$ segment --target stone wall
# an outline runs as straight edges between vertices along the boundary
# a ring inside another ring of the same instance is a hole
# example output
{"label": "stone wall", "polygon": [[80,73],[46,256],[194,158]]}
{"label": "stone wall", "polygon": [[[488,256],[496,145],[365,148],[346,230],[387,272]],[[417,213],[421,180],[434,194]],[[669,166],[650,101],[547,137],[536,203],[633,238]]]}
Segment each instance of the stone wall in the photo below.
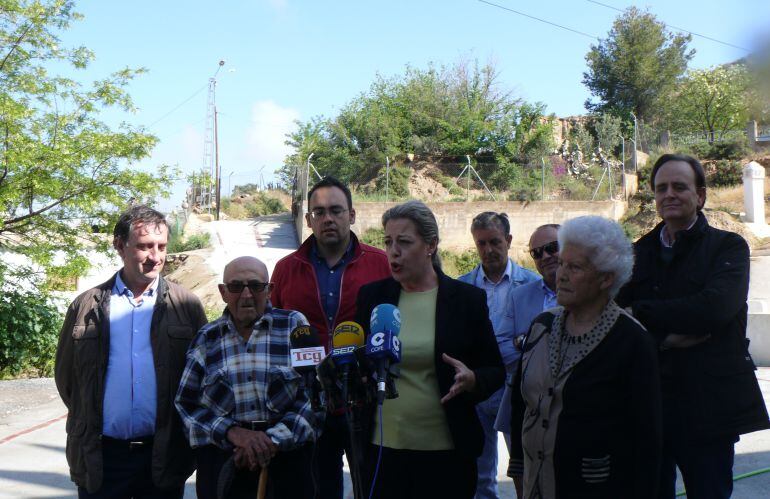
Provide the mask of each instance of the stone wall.
{"label": "stone wall", "polygon": [[[538,226],[549,223],[561,223],[571,218],[583,215],[598,215],[617,220],[621,218],[626,209],[626,203],[619,201],[572,201],[506,202],[482,202],[464,203],[452,202],[426,203],[437,217],[441,241],[440,247],[445,249],[462,250],[474,247],[470,232],[470,227],[473,217],[483,211],[507,212],[510,220],[513,239],[511,255],[515,257],[523,255],[526,251],[530,235]],[[359,203],[355,204],[356,214],[356,221],[352,228],[356,233],[361,234],[370,228],[381,228],[381,215],[387,208],[397,203]],[[304,237],[310,234],[305,232]]]}

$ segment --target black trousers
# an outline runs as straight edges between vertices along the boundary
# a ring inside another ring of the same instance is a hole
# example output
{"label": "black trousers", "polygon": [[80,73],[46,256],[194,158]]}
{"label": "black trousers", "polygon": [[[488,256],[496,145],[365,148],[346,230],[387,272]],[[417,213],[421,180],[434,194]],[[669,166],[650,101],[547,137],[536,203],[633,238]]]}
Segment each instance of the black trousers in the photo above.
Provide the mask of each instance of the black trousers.
{"label": "black trousers", "polygon": [[[268,470],[267,497],[275,499],[306,499],[314,497],[315,493],[313,479],[310,472],[311,464],[311,446],[305,446],[291,451],[277,453],[270,463]],[[198,499],[217,499],[217,487],[222,467],[232,454],[231,450],[224,450],[212,445],[194,449],[197,464],[196,491]],[[235,470],[227,499],[253,499],[257,493],[260,471],[244,470]]]}
{"label": "black trousers", "polygon": [[702,443],[683,442],[679,439],[671,438],[664,442],[664,446],[661,467],[659,499],[675,499],[676,466],[680,468],[688,499],[727,499],[731,496],[733,488],[732,472],[734,459],[734,445],[736,438],[730,437]]}
{"label": "black trousers", "polygon": [[370,492],[376,468],[377,473],[373,497],[383,499],[422,499],[431,497],[461,499],[471,499],[475,496],[477,484],[477,458],[455,450],[445,451],[422,451],[391,449],[386,447],[382,449],[382,456],[378,469],[376,465],[379,446],[369,445],[367,453],[367,466],[366,495]]}
{"label": "black trousers", "polygon": [[153,484],[151,471],[152,457],[152,441],[148,438],[143,445],[131,445],[129,442],[103,437],[102,441],[103,479],[101,488],[94,493],[90,493],[83,487],[78,488],[78,499],[182,499],[184,491],[184,484],[172,489],[160,489]]}
{"label": "black trousers", "polygon": [[349,438],[348,427],[344,415],[327,414],[322,433],[318,440],[313,464],[314,472],[318,477],[319,484],[318,499],[343,499],[343,454],[349,447]]}

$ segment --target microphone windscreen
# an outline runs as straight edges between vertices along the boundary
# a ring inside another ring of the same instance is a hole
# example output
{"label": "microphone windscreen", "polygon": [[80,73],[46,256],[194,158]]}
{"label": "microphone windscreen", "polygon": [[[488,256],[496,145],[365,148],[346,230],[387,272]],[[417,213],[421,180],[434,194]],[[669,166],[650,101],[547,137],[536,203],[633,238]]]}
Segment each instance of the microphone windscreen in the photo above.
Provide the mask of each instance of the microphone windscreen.
{"label": "microphone windscreen", "polygon": [[291,353],[290,351],[291,366],[300,373],[308,372],[312,372],[315,368],[325,356],[324,348],[320,344],[317,330],[311,326],[307,325],[301,325],[294,328],[290,333]]}
{"label": "microphone windscreen", "polygon": [[358,323],[351,321],[346,321],[339,324],[334,330],[332,336],[332,347],[335,349],[352,346],[357,347],[363,346],[365,343],[365,333],[363,329]]}
{"label": "microphone windscreen", "polygon": [[296,348],[313,347],[320,346],[320,342],[318,332],[313,326],[307,325],[301,325],[296,327],[291,331],[290,336],[291,347]]}
{"label": "microphone windscreen", "polygon": [[397,336],[400,332],[401,322],[400,312],[398,308],[391,304],[384,303],[376,306],[372,311],[370,318],[370,333],[376,333],[388,331]]}

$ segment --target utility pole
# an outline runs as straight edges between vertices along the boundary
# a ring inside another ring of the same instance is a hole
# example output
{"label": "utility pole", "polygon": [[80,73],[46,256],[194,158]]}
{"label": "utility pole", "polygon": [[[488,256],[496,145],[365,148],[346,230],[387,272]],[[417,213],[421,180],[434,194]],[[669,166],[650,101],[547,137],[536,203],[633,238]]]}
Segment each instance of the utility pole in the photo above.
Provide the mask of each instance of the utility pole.
{"label": "utility pole", "polygon": [[221,59],[213,76],[209,78],[206,119],[204,141],[203,166],[203,172],[208,171],[209,175],[205,187],[205,195],[204,192],[204,185],[201,185],[201,204],[206,206],[208,213],[211,213],[212,198],[218,190],[218,163],[216,147],[216,143],[217,139],[216,134],[216,86],[217,82],[216,78],[219,71],[226,62]]}
{"label": "utility pole", "polygon": [[215,161],[215,167],[216,177],[215,181],[216,189],[216,220],[218,221],[220,218],[221,180],[220,166],[218,159],[219,155],[218,140],[217,111],[215,106],[214,111],[214,139]]}

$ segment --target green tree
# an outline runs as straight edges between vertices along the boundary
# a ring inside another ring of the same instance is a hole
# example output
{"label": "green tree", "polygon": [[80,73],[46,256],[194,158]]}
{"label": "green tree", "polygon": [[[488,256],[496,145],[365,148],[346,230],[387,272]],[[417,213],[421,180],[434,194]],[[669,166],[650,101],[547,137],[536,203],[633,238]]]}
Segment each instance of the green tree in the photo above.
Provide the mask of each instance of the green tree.
{"label": "green tree", "polygon": [[314,154],[312,162],[321,174],[332,174],[346,181],[363,183],[376,176],[384,165],[386,156],[392,161],[409,153],[426,156],[455,157],[470,155],[492,160],[493,165],[502,161],[514,161],[522,164],[539,163],[541,156],[553,150],[551,119],[544,116],[544,105],[521,102],[499,86],[497,69],[492,63],[482,64],[463,60],[451,66],[429,65],[426,70],[407,66],[404,74],[388,78],[378,76],[368,90],[356,97],[343,107],[338,116],[332,119],[317,117],[307,122],[298,122],[298,129],[288,136],[286,143],[294,149],[281,171],[283,181],[293,178],[297,165],[303,165],[310,153]]}
{"label": "green tree", "polygon": [[738,64],[699,70],[690,70],[680,83],[674,99],[668,107],[669,113],[668,125],[672,131],[691,132],[702,132],[706,134],[710,143],[728,130],[740,130],[744,128],[749,117],[750,107],[750,76],[745,66]]}
{"label": "green tree", "polygon": [[[145,200],[160,194],[170,183],[170,172],[162,167],[157,175],[132,169],[131,165],[147,157],[158,139],[126,124],[112,129],[99,119],[101,109],[114,106],[130,112],[134,109],[125,87],[141,70],[123,69],[85,87],[73,79],[50,73],[50,69],[68,64],[74,71],[86,68],[93,55],[86,47],[69,48],[61,46],[58,34],[80,17],[73,9],[73,2],[66,0],[4,0],[0,7],[0,246],[24,254],[53,274],[82,272],[89,266],[82,250],[92,244],[104,249],[108,242],[92,235],[92,224],[102,225],[110,221],[129,199]],[[63,251],[66,264],[57,265]]]}
{"label": "green tree", "polygon": [[603,150],[608,153],[614,153],[620,146],[620,137],[622,133],[623,121],[619,118],[608,113],[603,113],[600,117],[596,117],[593,123],[598,143]]}
{"label": "green tree", "polygon": [[651,14],[631,6],[616,19],[606,39],[601,39],[598,44],[592,46],[586,57],[588,69],[583,76],[583,82],[599,101],[586,100],[586,109],[595,112],[613,111],[618,114],[635,113],[638,118],[651,122],[655,121],[655,112],[673,90],[679,77],[684,73],[695,52],[687,49],[692,36],[668,33],[665,25]]}

